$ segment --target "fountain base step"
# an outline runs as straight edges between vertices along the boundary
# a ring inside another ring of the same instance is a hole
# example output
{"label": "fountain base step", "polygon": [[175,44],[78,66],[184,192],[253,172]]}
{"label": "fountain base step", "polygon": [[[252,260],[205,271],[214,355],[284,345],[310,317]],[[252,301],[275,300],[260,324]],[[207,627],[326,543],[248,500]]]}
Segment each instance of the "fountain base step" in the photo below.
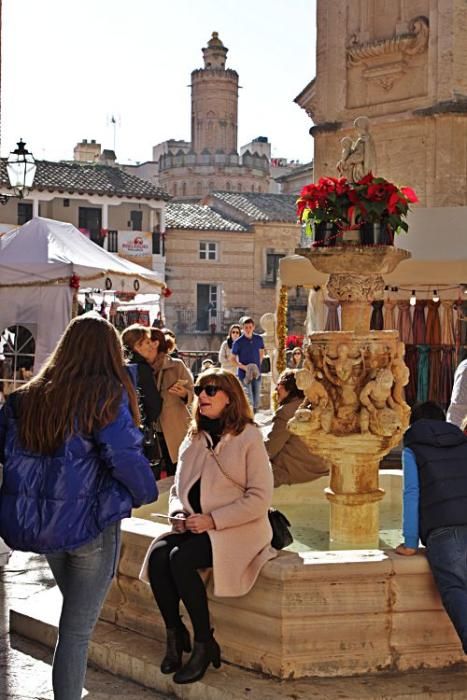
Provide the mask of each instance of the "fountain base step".
{"label": "fountain base step", "polygon": [[[219,670],[209,670],[201,681],[189,686],[176,686],[171,677],[160,673],[159,664],[163,654],[163,643],[105,622],[98,622],[90,647],[89,660],[92,665],[109,672],[132,680],[142,685],[172,697],[194,700],[244,700],[248,698],[262,698],[266,700],[281,700],[285,697],[292,697],[298,700],[320,700],[324,698],[346,700],[380,700],[385,697],[394,700],[415,700],[429,697],[438,700],[449,700],[466,697],[467,669],[462,665],[442,670],[428,670],[346,678],[317,678],[285,681],[241,669],[233,665],[224,663]],[[58,589],[54,588],[17,604],[10,614],[10,625],[11,631],[50,647],[55,644],[61,599]]]}

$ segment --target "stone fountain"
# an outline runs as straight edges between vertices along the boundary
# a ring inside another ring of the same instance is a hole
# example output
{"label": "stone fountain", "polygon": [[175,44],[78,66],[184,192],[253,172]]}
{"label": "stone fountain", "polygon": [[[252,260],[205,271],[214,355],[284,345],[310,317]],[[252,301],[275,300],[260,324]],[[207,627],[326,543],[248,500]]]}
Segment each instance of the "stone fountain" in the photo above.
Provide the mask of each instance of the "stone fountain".
{"label": "stone fountain", "polygon": [[297,383],[305,391],[306,403],[289,423],[289,429],[307,443],[311,452],[329,460],[331,464],[331,479],[325,495],[330,503],[330,548],[335,549],[377,548],[379,540],[379,504],[385,492],[379,485],[379,462],[399,442],[408,425],[410,409],[404,400],[404,386],[408,383],[409,374],[404,362],[404,345],[399,340],[397,331],[370,331],[371,301],[384,298],[384,281],[382,275],[393,271],[400,262],[410,257],[409,252],[390,246],[358,247],[350,246],[297,249],[298,254],[305,256],[318,271],[330,274],[327,287],[328,295],[341,304],[341,331],[314,332],[310,335],[305,366],[299,373]]}

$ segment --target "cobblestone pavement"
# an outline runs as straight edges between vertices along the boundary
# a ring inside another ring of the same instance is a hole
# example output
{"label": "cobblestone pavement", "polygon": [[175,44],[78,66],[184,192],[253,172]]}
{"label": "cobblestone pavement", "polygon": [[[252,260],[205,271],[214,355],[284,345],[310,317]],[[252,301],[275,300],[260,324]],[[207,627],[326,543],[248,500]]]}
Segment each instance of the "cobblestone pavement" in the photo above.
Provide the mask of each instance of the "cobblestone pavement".
{"label": "cobblestone pavement", "polygon": [[[53,700],[53,694],[51,690],[51,665],[52,655],[49,649],[13,634],[9,635],[8,611],[15,601],[29,598],[54,584],[48,565],[42,556],[14,552],[6,566],[0,568],[0,700]],[[94,669],[88,669],[83,697],[87,700],[120,700],[162,700],[165,696],[128,681]]]}

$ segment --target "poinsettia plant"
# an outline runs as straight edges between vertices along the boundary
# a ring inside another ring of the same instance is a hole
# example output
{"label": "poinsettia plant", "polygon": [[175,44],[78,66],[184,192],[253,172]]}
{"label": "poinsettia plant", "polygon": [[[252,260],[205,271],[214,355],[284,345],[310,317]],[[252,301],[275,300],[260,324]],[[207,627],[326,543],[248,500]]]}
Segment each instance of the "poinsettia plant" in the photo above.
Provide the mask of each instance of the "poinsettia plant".
{"label": "poinsettia plant", "polygon": [[305,224],[306,233],[311,233],[312,225],[327,222],[333,223],[340,222],[349,223],[348,214],[352,203],[350,199],[351,184],[345,178],[321,177],[318,182],[307,185],[302,189],[297,204],[297,215],[300,221]]}
{"label": "poinsettia plant", "polygon": [[350,188],[349,198],[352,203],[350,214],[357,222],[374,223],[380,223],[390,228],[393,232],[408,231],[408,223],[404,220],[408,213],[410,204],[419,202],[415,192],[409,187],[399,187],[384,178],[375,176],[370,172]]}
{"label": "poinsettia plant", "polygon": [[297,217],[304,224],[307,235],[312,235],[312,225],[328,222],[336,224],[342,229],[365,223],[380,223],[395,232],[402,230],[407,231],[408,227],[404,219],[408,213],[410,204],[419,202],[415,193],[410,187],[399,187],[383,178],[375,176],[370,172],[357,182],[350,182],[345,178],[321,177],[317,183],[311,183],[303,188],[297,201]]}

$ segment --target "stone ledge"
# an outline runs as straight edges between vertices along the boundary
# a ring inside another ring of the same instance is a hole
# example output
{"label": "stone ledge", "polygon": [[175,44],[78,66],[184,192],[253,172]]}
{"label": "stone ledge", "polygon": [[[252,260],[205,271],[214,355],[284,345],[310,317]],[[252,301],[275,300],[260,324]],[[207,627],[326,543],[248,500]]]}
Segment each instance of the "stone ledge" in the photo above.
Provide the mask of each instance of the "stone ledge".
{"label": "stone ledge", "polygon": [[[90,647],[89,662],[104,670],[132,680],[144,686],[181,700],[242,700],[258,698],[265,700],[281,700],[285,697],[297,700],[318,700],[338,698],[342,700],[382,700],[387,697],[396,700],[421,700],[429,697],[438,700],[459,700],[466,697],[467,671],[464,665],[440,671],[427,670],[409,673],[397,673],[339,678],[315,678],[303,680],[280,680],[240,669],[233,665],[223,663],[219,671],[210,669],[200,682],[187,686],[179,686],[173,683],[171,676],[160,674],[159,665],[164,648],[160,642],[126,630],[118,629],[104,622],[98,622]],[[11,629],[16,633],[52,648],[55,642],[61,599],[58,589],[54,588],[16,606],[11,612]]]}

